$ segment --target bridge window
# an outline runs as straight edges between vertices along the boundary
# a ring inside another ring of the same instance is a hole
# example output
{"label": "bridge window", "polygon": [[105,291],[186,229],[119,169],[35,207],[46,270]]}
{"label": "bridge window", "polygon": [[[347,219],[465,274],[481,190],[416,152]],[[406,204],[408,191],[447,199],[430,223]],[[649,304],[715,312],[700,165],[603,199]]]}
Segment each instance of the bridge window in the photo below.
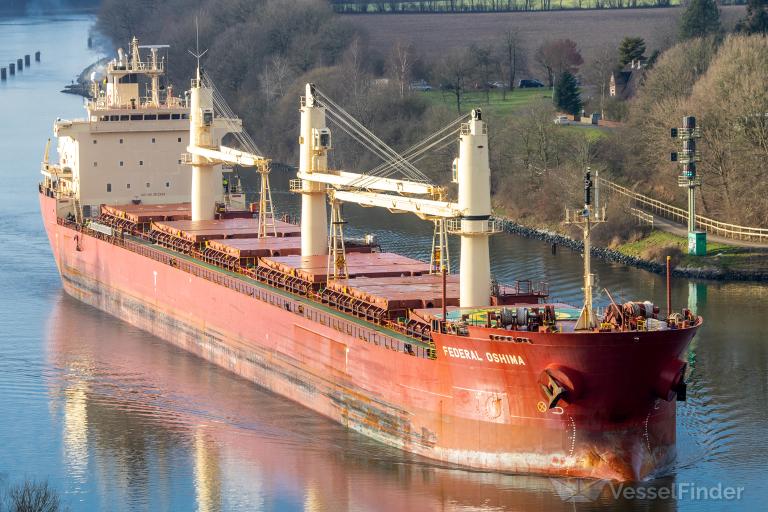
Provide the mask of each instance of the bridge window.
{"label": "bridge window", "polygon": [[158,117],[159,120],[169,120],[170,118],[170,114],[159,114]]}
{"label": "bridge window", "polygon": [[137,114],[135,114],[130,116],[130,120],[135,121],[139,121],[143,120],[143,115]]}
{"label": "bridge window", "polygon": [[150,186],[150,182],[146,182],[146,187],[149,188]]}
{"label": "bridge window", "polygon": [[129,116],[127,115],[121,115],[120,117],[120,121],[127,121],[129,120]]}
{"label": "bridge window", "polygon": [[131,185],[129,182],[126,187],[128,189],[132,188],[131,187]]}
{"label": "bridge window", "polygon": [[93,139],[93,144],[97,144],[97,140],[95,139]]}
{"label": "bridge window", "polygon": [[176,120],[180,119],[180,115],[178,114],[172,114],[171,117],[172,119]]}
{"label": "bridge window", "polygon": [[121,143],[122,145],[124,141],[121,137],[119,140],[120,145]]}
{"label": "bridge window", "polygon": [[143,160],[140,160],[139,163],[140,166],[143,166]]}
{"label": "bridge window", "polygon": [[156,140],[155,138],[152,138],[151,141],[153,144],[157,141]]}
{"label": "bridge window", "polygon": [[97,167],[98,164],[95,160],[93,163],[93,167]]}
{"label": "bridge window", "polygon": [[113,191],[112,190],[111,184],[109,183],[107,183],[106,187],[106,191],[109,192]]}
{"label": "bridge window", "polygon": [[119,162],[119,166],[123,167],[122,166],[125,164],[123,163],[125,162],[121,161]]}
{"label": "bridge window", "polygon": [[166,188],[169,188],[170,186],[170,182],[166,182]]}
{"label": "bridge window", "polygon": [[182,142],[182,138],[180,137],[176,140],[180,143]]}

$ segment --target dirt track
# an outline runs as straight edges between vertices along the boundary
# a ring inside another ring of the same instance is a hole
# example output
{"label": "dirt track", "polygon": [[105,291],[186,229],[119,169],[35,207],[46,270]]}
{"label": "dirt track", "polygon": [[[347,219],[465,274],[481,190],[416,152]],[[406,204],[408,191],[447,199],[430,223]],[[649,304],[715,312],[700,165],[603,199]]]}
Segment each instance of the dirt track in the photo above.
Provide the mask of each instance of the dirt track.
{"label": "dirt track", "polygon": [[[484,43],[491,42],[501,46],[504,33],[511,27],[519,32],[533,75],[538,74],[531,55],[541,43],[547,40],[569,38],[576,41],[587,65],[595,57],[601,48],[616,48],[624,36],[640,36],[646,40],[649,55],[655,48],[668,46],[676,34],[681,8],[664,8],[660,9],[587,10],[535,12],[442,14],[343,15],[369,33],[371,47],[379,47],[385,55],[395,41],[400,40],[414,43],[420,53],[432,60],[455,48],[468,46],[473,43]],[[720,8],[724,25],[732,27],[745,11],[745,6],[725,6]]]}

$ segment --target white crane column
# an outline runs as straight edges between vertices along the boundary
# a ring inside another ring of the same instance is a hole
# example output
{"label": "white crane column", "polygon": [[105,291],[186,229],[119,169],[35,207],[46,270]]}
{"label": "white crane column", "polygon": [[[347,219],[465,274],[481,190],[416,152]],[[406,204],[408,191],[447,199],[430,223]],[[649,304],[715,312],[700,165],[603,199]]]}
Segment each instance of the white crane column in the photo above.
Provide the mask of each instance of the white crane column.
{"label": "white crane column", "polygon": [[[221,186],[219,175],[215,170],[216,165],[204,157],[196,154],[192,154],[192,190],[191,194],[192,206],[192,220],[212,220],[215,216],[215,205],[217,193]],[[207,148],[213,148],[213,108],[212,93],[210,89],[202,87],[200,72],[198,67],[196,79],[192,81],[190,93],[190,146],[196,146]]]}
{"label": "white crane column", "polygon": [[[328,221],[327,217],[325,184],[303,180],[302,185],[301,238],[301,256],[326,255],[328,250]],[[314,148],[313,128],[318,130],[326,128],[326,116],[325,107],[319,105],[315,97],[313,84],[307,84],[305,97],[301,109],[300,148],[299,172],[309,174],[316,171],[327,171],[327,153],[320,148]]]}
{"label": "white crane column", "polygon": [[479,110],[473,110],[471,120],[462,126],[457,174],[459,207],[463,214],[461,221],[461,229],[457,232],[461,237],[460,276],[460,307],[481,307],[490,305],[491,282],[489,248],[489,236],[492,232],[489,221],[491,213],[490,176],[487,128],[483,121]]}

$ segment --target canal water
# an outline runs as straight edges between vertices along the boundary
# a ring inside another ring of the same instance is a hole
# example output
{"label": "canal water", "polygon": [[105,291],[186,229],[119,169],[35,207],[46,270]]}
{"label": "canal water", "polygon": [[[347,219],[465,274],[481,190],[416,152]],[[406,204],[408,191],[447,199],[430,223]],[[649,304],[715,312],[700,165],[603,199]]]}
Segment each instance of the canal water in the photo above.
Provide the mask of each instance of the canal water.
{"label": "canal water", "polygon": [[[83,100],[58,91],[86,66],[101,56],[85,48],[92,18],[63,16],[0,20],[0,66],[40,49],[43,60],[0,85],[0,488],[28,479],[48,480],[72,511],[124,510],[439,511],[677,510],[686,511],[763,510],[768,497],[768,447],[768,359],[767,355],[768,287],[756,284],[701,283],[676,280],[672,295],[676,307],[690,306],[707,318],[688,355],[692,367],[688,400],[679,407],[677,465],[657,480],[619,489],[606,485],[591,494],[584,483],[538,477],[474,472],[442,467],[375,443],[64,295],[39,217],[37,191],[39,162],[54,118],[80,116]],[[492,239],[493,273],[501,282],[522,278],[549,281],[555,299],[579,302],[581,256],[562,249],[554,256],[547,244],[499,234]],[[431,227],[413,217],[350,208],[345,211],[351,236],[375,232],[384,248],[425,258],[430,247]],[[597,281],[620,299],[641,298],[664,302],[664,283],[661,276],[596,261]],[[281,211],[295,211],[295,198],[278,190],[273,198]],[[636,499],[641,494],[663,493],[675,489],[676,499]],[[741,489],[739,500],[725,500],[727,488]],[[274,176],[277,187],[285,189],[287,176]],[[572,497],[581,488],[583,500]]]}

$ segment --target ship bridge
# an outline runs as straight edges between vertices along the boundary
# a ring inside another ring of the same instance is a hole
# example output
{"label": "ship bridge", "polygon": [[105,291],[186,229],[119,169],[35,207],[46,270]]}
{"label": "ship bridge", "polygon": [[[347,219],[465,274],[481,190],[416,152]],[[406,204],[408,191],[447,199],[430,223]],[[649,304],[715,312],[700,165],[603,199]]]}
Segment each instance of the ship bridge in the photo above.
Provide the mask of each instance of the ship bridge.
{"label": "ship bridge", "polygon": [[[128,52],[119,49],[115,58],[107,63],[104,78],[91,74],[90,97],[85,104],[86,116],[79,119],[57,119],[53,125],[59,162],[49,162],[47,149],[42,168],[44,180],[62,199],[59,213],[63,218],[70,214],[77,218],[99,216],[99,205],[179,203],[190,202],[192,177],[181,156],[189,143],[189,121],[190,103],[187,95],[178,93],[166,77],[165,45],[141,45],[135,36],[130,43]],[[224,202],[221,165],[215,165],[212,172],[219,187],[213,193],[214,200]],[[217,138],[243,129],[239,122],[232,121],[214,134]]]}

